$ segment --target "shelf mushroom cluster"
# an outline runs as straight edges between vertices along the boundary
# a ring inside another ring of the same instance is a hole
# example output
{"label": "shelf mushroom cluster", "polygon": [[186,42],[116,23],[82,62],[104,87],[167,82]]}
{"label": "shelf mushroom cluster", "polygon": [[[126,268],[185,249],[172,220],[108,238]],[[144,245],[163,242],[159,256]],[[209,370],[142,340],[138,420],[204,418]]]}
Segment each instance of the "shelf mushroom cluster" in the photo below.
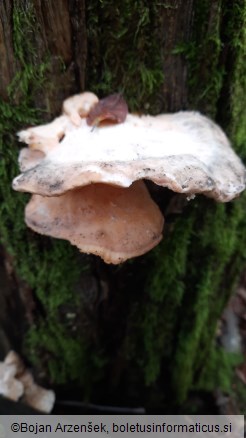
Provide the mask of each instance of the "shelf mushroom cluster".
{"label": "shelf mushroom cluster", "polygon": [[49,124],[29,128],[18,133],[19,140],[29,145],[20,151],[19,164],[22,173],[14,179],[13,186],[15,190],[34,194],[25,209],[25,220],[28,226],[38,233],[68,240],[83,252],[99,255],[105,262],[116,264],[145,253],[158,244],[162,237],[164,219],[158,207],[151,198],[143,181],[146,179],[179,193],[184,193],[189,197],[202,193],[218,201],[227,202],[238,196],[245,188],[246,175],[244,166],[231,147],[227,138],[221,129],[209,119],[196,112],[182,112],[152,116],[139,116],[128,113],[126,103],[120,95],[113,95],[100,101],[93,93],[86,92],[69,98],[63,103],[63,114]]}

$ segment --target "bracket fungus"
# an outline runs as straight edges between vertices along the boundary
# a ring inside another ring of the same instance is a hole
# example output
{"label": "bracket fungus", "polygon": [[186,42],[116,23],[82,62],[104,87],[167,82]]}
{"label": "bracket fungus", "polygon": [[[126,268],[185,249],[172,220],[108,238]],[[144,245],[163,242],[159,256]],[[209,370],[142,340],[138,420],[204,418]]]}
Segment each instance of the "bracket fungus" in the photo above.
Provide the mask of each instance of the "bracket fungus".
{"label": "bracket fungus", "polygon": [[229,141],[221,129],[211,120],[197,112],[181,112],[156,116],[128,114],[127,105],[122,97],[116,94],[100,101],[93,93],[86,92],[67,99],[63,105],[63,114],[47,125],[35,127],[19,132],[19,140],[29,145],[20,152],[19,162],[22,173],[13,180],[14,190],[35,194],[26,208],[26,224],[39,233],[67,239],[82,251],[100,255],[107,263],[119,263],[129,258],[142,254],[155,246],[161,240],[163,221],[161,213],[148,194],[142,179],[151,180],[156,184],[191,197],[197,194],[203,194],[221,202],[227,202],[238,196],[245,188],[246,174],[245,167],[230,145]]}

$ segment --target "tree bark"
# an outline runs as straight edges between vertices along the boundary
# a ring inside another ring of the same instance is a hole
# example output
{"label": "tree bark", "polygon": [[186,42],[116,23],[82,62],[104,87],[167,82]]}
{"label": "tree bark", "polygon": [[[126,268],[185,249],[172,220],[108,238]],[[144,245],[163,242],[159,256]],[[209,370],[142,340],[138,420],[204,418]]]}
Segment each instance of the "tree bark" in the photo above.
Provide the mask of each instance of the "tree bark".
{"label": "tree bark", "polygon": [[[50,120],[59,113],[64,99],[74,93],[90,90],[102,97],[117,91],[123,92],[131,111],[155,113],[190,109],[202,111],[223,126],[241,157],[246,159],[245,64],[245,30],[246,0],[206,0],[172,0],[166,2],[73,0],[5,0],[0,3],[0,147],[1,151],[0,234],[3,258],[1,269],[4,280],[0,285],[3,294],[1,301],[9,310],[9,322],[5,324],[6,316],[0,315],[3,334],[0,347],[3,355],[10,347],[19,350],[33,368],[38,377],[56,388],[80,388],[75,397],[81,400],[88,398],[94,402],[137,406],[143,404],[146,409],[175,409],[185,401],[190,390],[196,388],[207,389],[200,384],[214,357],[216,324],[245,263],[245,196],[227,205],[216,205],[213,201],[200,197],[187,205],[181,196],[149,185],[150,191],[166,215],[167,225],[163,242],[149,254],[117,267],[108,266],[96,257],[81,255],[65,242],[38,236],[24,227],[23,213],[26,196],[11,191],[11,179],[18,174],[17,163],[18,146],[15,137],[16,131],[28,125]],[[17,295],[21,317],[19,322],[15,320],[16,308],[12,308]],[[10,326],[18,333],[12,337]]]}

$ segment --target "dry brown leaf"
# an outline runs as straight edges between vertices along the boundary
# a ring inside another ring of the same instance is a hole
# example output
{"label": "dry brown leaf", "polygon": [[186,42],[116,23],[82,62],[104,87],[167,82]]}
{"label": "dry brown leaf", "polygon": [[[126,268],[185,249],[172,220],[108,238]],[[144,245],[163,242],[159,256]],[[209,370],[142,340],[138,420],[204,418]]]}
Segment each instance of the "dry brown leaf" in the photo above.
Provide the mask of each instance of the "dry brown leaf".
{"label": "dry brown leaf", "polygon": [[128,107],[126,102],[121,94],[117,93],[109,96],[103,99],[99,100],[99,102],[92,108],[87,117],[87,124],[90,126],[96,126],[105,120],[109,120],[116,123],[123,123],[125,120],[128,113]]}

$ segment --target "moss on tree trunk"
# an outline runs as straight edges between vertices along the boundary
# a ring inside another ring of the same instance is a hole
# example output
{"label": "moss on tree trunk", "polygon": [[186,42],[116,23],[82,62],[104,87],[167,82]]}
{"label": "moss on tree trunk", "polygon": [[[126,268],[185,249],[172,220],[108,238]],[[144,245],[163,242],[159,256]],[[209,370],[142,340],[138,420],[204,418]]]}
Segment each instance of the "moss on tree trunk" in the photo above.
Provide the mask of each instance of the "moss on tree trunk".
{"label": "moss on tree trunk", "polygon": [[82,396],[98,402],[144,404],[151,409],[158,404],[168,407],[183,403],[190,389],[205,388],[207,374],[213,382],[212,363],[219,360],[214,337],[218,319],[244,266],[246,241],[245,195],[233,202],[225,205],[200,197],[186,205],[179,206],[180,195],[171,195],[168,190],[149,187],[154,197],[161,201],[161,207],[167,214],[167,225],[163,242],[149,254],[117,267],[107,266],[96,257],[81,255],[65,242],[38,236],[26,228],[23,219],[24,206],[29,196],[11,191],[11,179],[18,173],[17,164],[18,147],[14,133],[24,126],[50,119],[59,112],[63,98],[88,88],[102,96],[118,91],[123,92],[131,110],[154,113],[187,109],[200,110],[220,123],[230,137],[237,152],[246,160],[246,114],[245,110],[246,78],[245,64],[246,40],[246,0],[215,0],[132,1],[61,0],[57,9],[56,1],[6,0],[0,7],[0,37],[3,60],[1,64],[0,141],[1,158],[0,167],[0,236],[6,261],[12,266],[12,278],[16,285],[25,311],[21,351],[31,362],[37,372],[45,373],[46,381],[53,385],[79,385]]}

